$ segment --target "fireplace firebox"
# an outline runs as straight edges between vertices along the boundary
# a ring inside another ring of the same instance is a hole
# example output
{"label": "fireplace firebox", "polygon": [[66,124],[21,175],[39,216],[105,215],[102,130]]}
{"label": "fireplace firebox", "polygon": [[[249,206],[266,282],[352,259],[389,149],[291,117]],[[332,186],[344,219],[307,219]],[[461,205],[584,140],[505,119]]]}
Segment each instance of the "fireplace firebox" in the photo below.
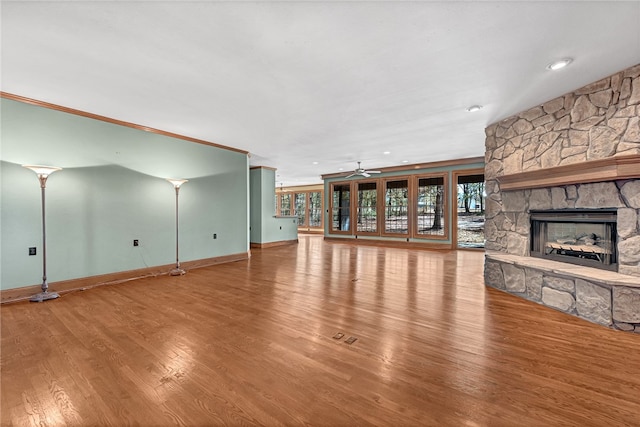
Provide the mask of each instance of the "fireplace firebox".
{"label": "fireplace firebox", "polygon": [[605,209],[579,209],[575,210],[556,210],[530,211],[531,225],[531,241],[530,252],[532,256],[609,270],[617,271],[618,267],[616,236],[617,210]]}

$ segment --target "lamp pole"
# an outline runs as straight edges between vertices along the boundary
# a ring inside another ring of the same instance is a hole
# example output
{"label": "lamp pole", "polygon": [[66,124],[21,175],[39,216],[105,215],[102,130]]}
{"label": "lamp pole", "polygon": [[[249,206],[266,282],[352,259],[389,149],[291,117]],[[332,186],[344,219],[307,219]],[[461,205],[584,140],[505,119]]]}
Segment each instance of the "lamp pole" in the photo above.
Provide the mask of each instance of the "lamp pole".
{"label": "lamp pole", "polygon": [[46,251],[46,231],[45,208],[45,196],[46,182],[49,175],[56,171],[61,170],[59,167],[54,167],[35,165],[23,165],[23,167],[30,169],[36,173],[40,183],[41,191],[42,231],[42,243],[43,275],[42,279],[41,292],[31,297],[29,301],[36,302],[41,302],[52,299],[58,298],[60,294],[53,292],[48,292],[48,287],[46,267],[47,252]]}
{"label": "lamp pole", "polygon": [[176,203],[175,214],[176,222],[176,266],[170,271],[170,275],[177,276],[186,274],[186,271],[181,268],[179,260],[179,202],[179,190],[182,184],[188,182],[188,180],[182,179],[166,179],[175,187]]}

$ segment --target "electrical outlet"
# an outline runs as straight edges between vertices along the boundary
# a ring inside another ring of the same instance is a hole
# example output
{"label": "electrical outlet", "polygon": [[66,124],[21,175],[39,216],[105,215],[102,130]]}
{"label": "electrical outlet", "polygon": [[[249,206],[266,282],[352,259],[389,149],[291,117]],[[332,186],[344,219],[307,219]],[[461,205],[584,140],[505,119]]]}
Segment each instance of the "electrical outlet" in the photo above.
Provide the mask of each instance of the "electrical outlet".
{"label": "electrical outlet", "polygon": [[214,233],[213,235],[213,239],[217,239],[217,233]]}
{"label": "electrical outlet", "polygon": [[31,256],[36,255],[37,251],[36,253],[36,247],[29,247],[29,251],[28,249],[29,256]]}
{"label": "electrical outlet", "polygon": [[138,239],[134,239],[133,242],[133,246],[135,247],[139,246],[139,241]]}

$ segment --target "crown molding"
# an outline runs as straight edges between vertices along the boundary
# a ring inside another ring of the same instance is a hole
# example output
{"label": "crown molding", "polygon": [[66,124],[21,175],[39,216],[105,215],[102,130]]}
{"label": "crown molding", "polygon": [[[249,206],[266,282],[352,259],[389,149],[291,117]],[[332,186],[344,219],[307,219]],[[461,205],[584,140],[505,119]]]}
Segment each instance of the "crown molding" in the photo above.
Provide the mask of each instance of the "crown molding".
{"label": "crown molding", "polygon": [[248,151],[238,149],[203,140],[182,135],[149,127],[120,120],[84,111],[58,105],[18,95],[0,91],[0,97],[24,103],[54,110],[105,122],[135,129],[156,134],[214,147],[248,155]]}

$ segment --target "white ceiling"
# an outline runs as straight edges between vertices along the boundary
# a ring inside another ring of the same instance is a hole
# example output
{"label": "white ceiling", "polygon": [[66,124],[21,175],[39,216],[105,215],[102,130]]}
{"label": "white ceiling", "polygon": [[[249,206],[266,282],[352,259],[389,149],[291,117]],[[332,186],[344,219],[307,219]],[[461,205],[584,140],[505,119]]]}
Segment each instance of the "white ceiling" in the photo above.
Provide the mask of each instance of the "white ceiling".
{"label": "white ceiling", "polygon": [[[357,159],[367,168],[479,156],[484,155],[484,129],[487,125],[640,62],[640,1],[521,1],[329,2],[319,1],[279,2],[31,1],[1,2],[2,31],[1,84],[3,91],[250,151],[252,164],[278,168],[277,184],[295,185],[321,182],[320,175],[355,168]],[[544,69],[549,62],[564,57],[575,58],[569,67],[555,73]],[[485,106],[480,112],[469,113],[464,110],[475,103]]]}

